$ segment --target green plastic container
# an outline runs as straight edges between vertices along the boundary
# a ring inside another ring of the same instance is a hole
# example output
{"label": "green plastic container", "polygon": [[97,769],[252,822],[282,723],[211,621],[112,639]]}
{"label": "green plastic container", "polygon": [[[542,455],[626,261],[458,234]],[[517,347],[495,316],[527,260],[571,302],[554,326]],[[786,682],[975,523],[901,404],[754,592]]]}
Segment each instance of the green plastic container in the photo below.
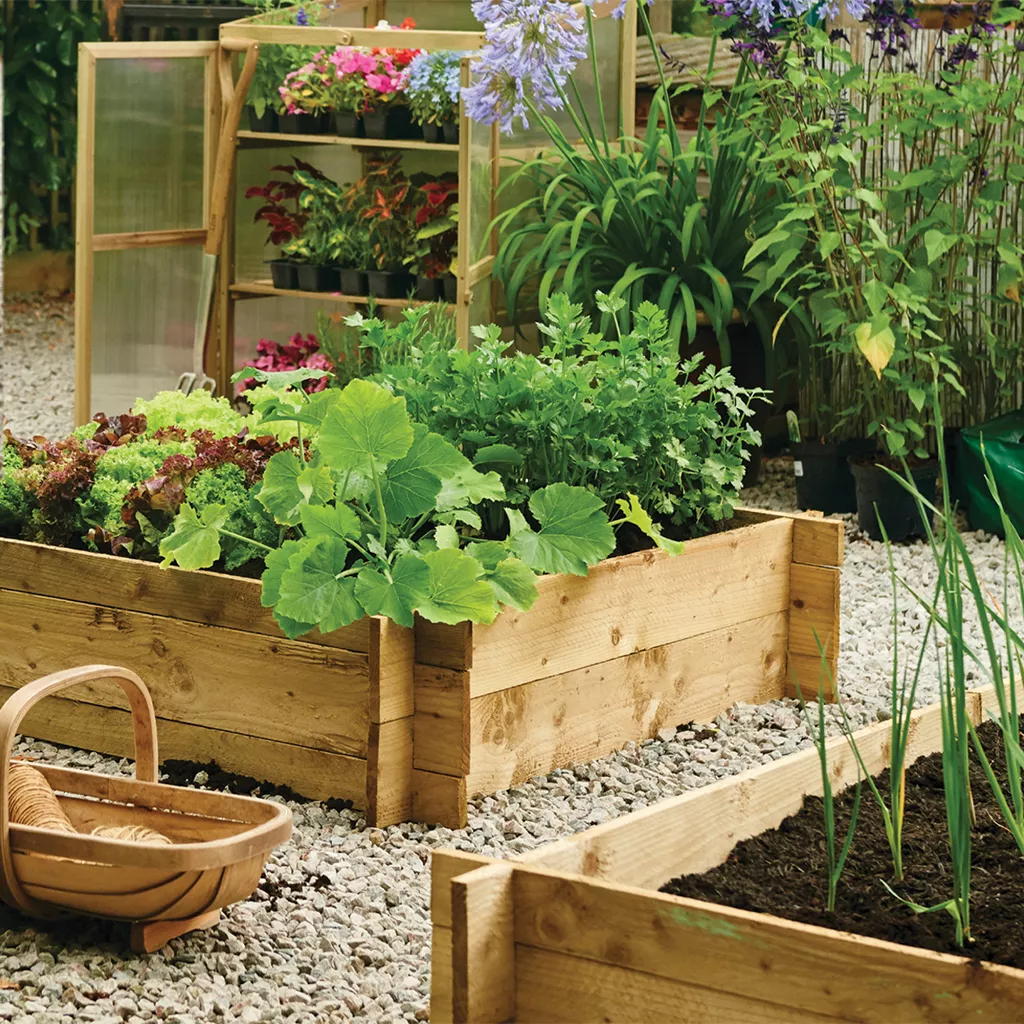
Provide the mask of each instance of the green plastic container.
{"label": "green plastic container", "polygon": [[960,432],[958,468],[962,504],[972,527],[1003,537],[1004,532],[998,508],[990,493],[986,477],[985,460],[982,454],[982,442],[1005,511],[1018,532],[1024,532],[1024,408],[983,424],[965,428]]}

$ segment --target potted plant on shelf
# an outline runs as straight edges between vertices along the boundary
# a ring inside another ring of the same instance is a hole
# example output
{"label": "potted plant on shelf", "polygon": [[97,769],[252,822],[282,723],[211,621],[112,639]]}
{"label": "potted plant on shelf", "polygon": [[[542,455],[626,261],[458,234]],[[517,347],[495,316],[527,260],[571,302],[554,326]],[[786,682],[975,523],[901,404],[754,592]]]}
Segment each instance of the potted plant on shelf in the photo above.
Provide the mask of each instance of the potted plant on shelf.
{"label": "potted plant on shelf", "polygon": [[327,59],[333,70],[333,79],[327,89],[326,101],[333,113],[334,129],[340,137],[361,138],[364,134],[363,115],[367,90],[366,75],[377,70],[377,62],[368,50],[349,46],[339,46]]}
{"label": "potted plant on shelf", "polygon": [[367,137],[379,139],[393,138],[398,139],[408,138],[411,134],[411,122],[409,110],[404,93],[408,79],[408,65],[420,51],[411,49],[380,49],[372,51],[377,67],[365,76],[365,91],[363,121]]}
{"label": "potted plant on shelf", "polygon": [[287,74],[280,88],[280,94],[287,112],[279,116],[279,124],[285,133],[308,134],[325,134],[332,130],[328,96],[335,77],[335,68],[326,57],[324,51],[319,51],[312,60]]}
{"label": "potted plant on shelf", "polygon": [[435,301],[444,297],[444,280],[453,261],[458,239],[458,180],[456,175],[445,175],[441,179],[423,184],[417,191],[422,197],[422,203],[416,211],[414,245],[412,252],[403,261],[417,276],[415,298],[427,301]]}
{"label": "potted plant on shelf", "polygon": [[269,44],[261,48],[254,76],[248,92],[250,130],[260,133],[273,133],[280,130],[279,115],[286,113],[286,107],[279,88],[292,65],[289,51],[296,48]]}
{"label": "potted plant on shelf", "polygon": [[[309,216],[300,206],[299,197],[303,189],[293,176],[299,170],[312,169],[310,165],[293,156],[294,164],[290,166],[282,165],[274,166],[272,170],[287,173],[291,180],[271,180],[264,186],[250,186],[245,193],[245,198],[261,198],[267,201],[254,214],[254,222],[265,221],[269,224],[268,244],[282,246],[301,235]],[[284,289],[294,289],[298,287],[295,260],[282,249],[281,256],[268,262],[274,287]]]}
{"label": "potted plant on shelf", "polygon": [[436,51],[431,53],[421,52],[409,64],[406,94],[413,122],[422,128],[423,136],[427,142],[438,143],[445,142],[457,144],[459,140],[458,114],[461,89],[461,53],[453,51]]}

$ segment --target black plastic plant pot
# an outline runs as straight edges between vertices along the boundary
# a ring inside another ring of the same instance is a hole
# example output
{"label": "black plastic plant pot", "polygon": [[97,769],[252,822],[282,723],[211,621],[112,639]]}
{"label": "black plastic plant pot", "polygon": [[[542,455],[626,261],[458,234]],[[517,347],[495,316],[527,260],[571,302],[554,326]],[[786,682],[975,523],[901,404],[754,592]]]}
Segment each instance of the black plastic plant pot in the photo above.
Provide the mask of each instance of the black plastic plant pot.
{"label": "black plastic plant pot", "polygon": [[352,268],[342,268],[340,272],[341,290],[343,294],[351,296],[364,296],[368,294],[368,288],[367,275],[365,271]]}
{"label": "black plastic plant pot", "polygon": [[362,120],[364,125],[365,137],[376,139],[387,139],[388,119],[388,108],[381,108],[376,110],[364,112]]}
{"label": "black plastic plant pot", "polygon": [[799,508],[830,514],[855,512],[857,507],[854,481],[849,462],[849,456],[869,455],[876,448],[873,441],[861,439],[853,439],[840,442],[810,441],[792,444],[797,501]]}
{"label": "black plastic plant pot", "polygon": [[458,296],[458,278],[452,274],[447,274],[442,279],[443,297],[446,302],[453,304],[457,302]]}
{"label": "black plastic plant pot", "polygon": [[362,117],[351,111],[335,111],[333,115],[334,130],[338,136],[349,138],[357,138],[365,136]]}
{"label": "black plastic plant pot", "polygon": [[300,134],[315,135],[331,134],[334,130],[332,114],[327,113],[299,115],[299,128]]}
{"label": "black plastic plant pot", "polygon": [[415,297],[416,299],[429,302],[433,302],[439,300],[443,294],[443,286],[441,278],[435,277],[432,278],[422,274],[417,275]]}
{"label": "black plastic plant pot", "polygon": [[330,265],[302,264],[297,267],[298,277],[298,288],[303,291],[318,292],[338,291],[338,284],[337,273],[334,267]]}
{"label": "black plastic plant pot", "polygon": [[[881,541],[883,537],[879,522],[881,518],[890,541],[899,542],[926,535],[925,523],[911,494],[881,466],[864,456],[852,456],[849,461],[855,483],[859,526],[872,540]],[[924,500],[935,503],[939,470],[938,461],[931,461],[911,468],[913,481]]]}
{"label": "black plastic plant pot", "polygon": [[248,115],[250,130],[257,133],[274,133],[278,131],[278,113],[269,106],[265,107],[264,112],[261,116],[257,116],[254,106],[249,106],[248,111]]}
{"label": "black plastic plant pot", "polygon": [[387,137],[393,139],[414,139],[419,137],[420,132],[419,127],[413,121],[411,111],[406,104],[396,104],[389,108],[388,114]]}
{"label": "black plastic plant pot", "polygon": [[308,115],[281,113],[278,116],[278,129],[279,133],[293,135],[304,133],[300,124]]}
{"label": "black plastic plant pot", "polygon": [[443,140],[443,130],[440,124],[425,123],[420,126],[424,140],[428,143],[435,144],[440,144]]}
{"label": "black plastic plant pot", "polygon": [[411,284],[410,275],[403,271],[389,271],[371,270],[367,272],[368,286],[368,293],[376,298],[398,299],[406,296]]}
{"label": "black plastic plant pot", "polygon": [[451,120],[443,123],[443,135],[445,143],[455,145],[459,144],[460,140],[460,133],[459,122],[456,120]]}
{"label": "black plastic plant pot", "polygon": [[280,259],[269,261],[272,281],[274,288],[293,290],[298,289],[297,265],[289,260]]}

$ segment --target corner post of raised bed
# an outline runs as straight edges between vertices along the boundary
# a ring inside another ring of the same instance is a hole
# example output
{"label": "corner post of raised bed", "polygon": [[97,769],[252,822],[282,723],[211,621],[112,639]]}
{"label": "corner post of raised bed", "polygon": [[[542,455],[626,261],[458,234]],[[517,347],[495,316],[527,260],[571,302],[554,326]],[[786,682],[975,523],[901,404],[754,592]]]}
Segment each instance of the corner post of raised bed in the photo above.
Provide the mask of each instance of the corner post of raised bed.
{"label": "corner post of raised bed", "polygon": [[844,525],[841,520],[824,519],[819,515],[807,514],[793,518],[793,551],[790,572],[789,649],[786,696],[815,699],[820,688],[826,700],[836,701],[836,681],[838,669],[840,622],[840,569],[843,559]]}
{"label": "corner post of raised bed", "polygon": [[381,827],[409,820],[413,811],[413,671],[415,652],[413,631],[377,615],[370,620],[369,663],[369,732],[367,748],[366,795],[366,817],[368,825]]}
{"label": "corner post of raised bed", "polygon": [[433,623],[417,618],[415,625],[413,757],[413,820],[455,828],[465,827],[467,820],[467,779],[470,767],[470,674],[473,644],[473,625],[467,621],[454,626]]}

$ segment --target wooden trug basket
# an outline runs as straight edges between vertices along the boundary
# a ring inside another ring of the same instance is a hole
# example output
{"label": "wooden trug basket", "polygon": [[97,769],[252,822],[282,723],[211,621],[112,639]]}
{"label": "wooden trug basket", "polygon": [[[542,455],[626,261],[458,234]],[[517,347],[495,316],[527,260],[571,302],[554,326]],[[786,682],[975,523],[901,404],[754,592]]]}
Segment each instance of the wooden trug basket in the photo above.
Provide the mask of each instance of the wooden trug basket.
{"label": "wooden trug basket", "polygon": [[[280,804],[254,798],[175,787],[159,783],[155,714],[150,695],[139,677],[125,668],[94,665],[54,673],[21,687],[0,710],[0,899],[31,917],[54,918],[72,912],[131,922],[131,946],[137,952],[153,952],[178,935],[217,924],[223,907],[252,895],[270,852],[291,837],[292,813]],[[45,776],[75,828],[82,834],[102,825],[145,825],[170,838],[172,845],[133,842],[18,825],[9,821],[9,778],[12,750],[19,726],[30,709],[45,697],[74,685],[101,679],[118,681],[131,704],[137,771],[134,780],[32,763]]]}

